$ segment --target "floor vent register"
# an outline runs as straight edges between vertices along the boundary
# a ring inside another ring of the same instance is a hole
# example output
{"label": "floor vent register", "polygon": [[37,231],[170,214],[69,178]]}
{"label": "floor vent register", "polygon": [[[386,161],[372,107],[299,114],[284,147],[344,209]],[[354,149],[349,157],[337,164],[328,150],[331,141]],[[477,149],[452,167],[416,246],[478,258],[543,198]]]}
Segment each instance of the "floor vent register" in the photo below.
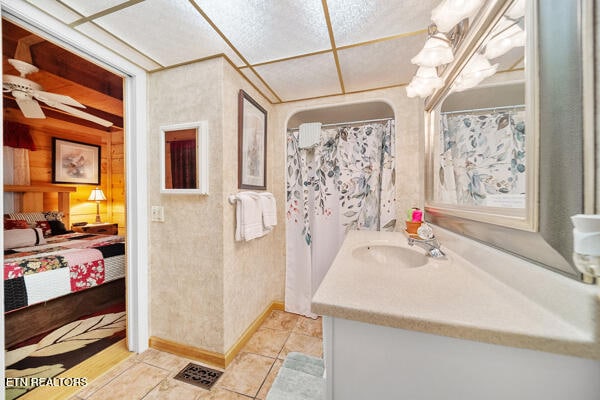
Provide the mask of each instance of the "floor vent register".
{"label": "floor vent register", "polygon": [[215,370],[204,366],[192,363],[189,363],[186,367],[181,370],[174,378],[181,381],[209,390],[217,381],[223,373],[222,371]]}

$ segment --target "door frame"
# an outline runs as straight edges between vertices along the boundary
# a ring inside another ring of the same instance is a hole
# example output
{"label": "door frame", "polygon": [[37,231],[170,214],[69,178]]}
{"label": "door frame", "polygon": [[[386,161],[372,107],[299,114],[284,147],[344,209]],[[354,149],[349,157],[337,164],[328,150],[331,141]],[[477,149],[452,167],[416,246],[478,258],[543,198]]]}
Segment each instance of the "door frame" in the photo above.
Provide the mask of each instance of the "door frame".
{"label": "door frame", "polygon": [[[1,13],[3,17],[25,27],[35,33],[56,43],[81,56],[94,62],[124,78],[124,110],[127,117],[124,129],[125,148],[126,198],[127,233],[126,238],[126,256],[127,346],[130,351],[140,353],[148,348],[149,331],[148,256],[147,160],[147,72],[129,61],[28,3],[21,0],[0,0]],[[4,315],[0,312],[0,326],[4,332]],[[0,300],[4,302],[3,287],[0,284]],[[0,335],[0,343],[4,349],[4,335]],[[0,379],[4,382],[4,368]],[[3,351],[0,360],[5,361]]]}

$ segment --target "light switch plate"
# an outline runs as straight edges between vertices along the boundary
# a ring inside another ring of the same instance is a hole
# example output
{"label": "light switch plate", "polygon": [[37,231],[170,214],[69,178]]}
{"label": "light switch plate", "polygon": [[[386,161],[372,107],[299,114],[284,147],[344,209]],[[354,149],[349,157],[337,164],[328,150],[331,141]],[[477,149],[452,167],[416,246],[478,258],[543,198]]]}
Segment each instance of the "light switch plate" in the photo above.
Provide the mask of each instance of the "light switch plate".
{"label": "light switch plate", "polygon": [[151,221],[160,222],[164,222],[164,207],[162,206],[152,206],[151,209]]}

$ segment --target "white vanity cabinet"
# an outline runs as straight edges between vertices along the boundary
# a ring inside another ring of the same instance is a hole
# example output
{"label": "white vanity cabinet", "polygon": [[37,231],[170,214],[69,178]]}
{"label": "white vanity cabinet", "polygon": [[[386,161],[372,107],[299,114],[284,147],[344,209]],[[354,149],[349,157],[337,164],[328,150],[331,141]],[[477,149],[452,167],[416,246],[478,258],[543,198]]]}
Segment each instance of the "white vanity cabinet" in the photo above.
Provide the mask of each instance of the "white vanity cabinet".
{"label": "white vanity cabinet", "polygon": [[367,399],[388,400],[563,400],[597,400],[600,396],[600,361],[466,340],[324,316],[323,326],[327,400],[363,400]]}
{"label": "white vanity cabinet", "polygon": [[[429,259],[425,262],[406,262],[408,252],[424,250],[408,246],[405,235],[398,232],[350,231],[329,270],[312,299],[312,311],[323,316],[324,352],[328,400],[455,400],[600,400],[600,343],[598,325],[600,318],[600,291],[597,286],[587,285],[538,267],[523,260],[441,229],[433,227],[447,255],[446,259]],[[364,259],[365,248],[373,255],[372,260]],[[451,249],[460,249],[467,259]],[[397,252],[381,250],[399,248]]]}

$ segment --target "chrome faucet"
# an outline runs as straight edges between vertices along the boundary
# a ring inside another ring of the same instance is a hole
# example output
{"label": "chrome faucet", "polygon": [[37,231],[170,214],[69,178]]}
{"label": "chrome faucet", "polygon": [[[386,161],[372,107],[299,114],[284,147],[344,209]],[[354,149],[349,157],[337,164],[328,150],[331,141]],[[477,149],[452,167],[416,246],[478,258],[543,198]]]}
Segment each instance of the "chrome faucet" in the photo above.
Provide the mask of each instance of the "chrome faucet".
{"label": "chrome faucet", "polygon": [[411,246],[416,245],[424,249],[430,257],[435,258],[440,258],[445,257],[445,253],[440,249],[440,244],[435,237],[428,239],[423,239],[412,237],[408,237],[408,245]]}

